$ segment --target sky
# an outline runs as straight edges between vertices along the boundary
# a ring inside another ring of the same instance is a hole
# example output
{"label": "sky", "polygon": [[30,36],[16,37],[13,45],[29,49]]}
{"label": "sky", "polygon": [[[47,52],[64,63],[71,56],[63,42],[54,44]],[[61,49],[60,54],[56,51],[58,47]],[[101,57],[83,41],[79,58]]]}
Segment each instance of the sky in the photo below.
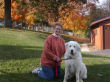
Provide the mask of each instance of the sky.
{"label": "sky", "polygon": [[101,5],[105,2],[107,1],[105,0],[99,0],[99,4],[98,2],[97,5]]}
{"label": "sky", "polygon": [[[98,0],[99,1],[95,4],[97,5],[101,5],[108,0]],[[87,2],[93,2],[93,4],[95,0],[87,0]],[[97,1],[97,0],[96,0],[96,1]]]}

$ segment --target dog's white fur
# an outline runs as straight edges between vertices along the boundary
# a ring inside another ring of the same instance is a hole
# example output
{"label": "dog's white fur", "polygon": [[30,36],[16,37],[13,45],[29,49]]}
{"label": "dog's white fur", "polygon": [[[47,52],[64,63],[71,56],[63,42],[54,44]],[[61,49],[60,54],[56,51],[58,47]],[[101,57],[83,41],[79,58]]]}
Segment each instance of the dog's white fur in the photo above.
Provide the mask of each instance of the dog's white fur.
{"label": "dog's white fur", "polygon": [[80,47],[80,45],[75,41],[70,41],[65,44],[66,48],[65,56],[64,54],[65,59],[67,58],[71,58],[71,59],[65,60],[65,72],[64,78],[63,82],[67,82],[68,80],[69,79],[74,76],[76,77],[76,82],[82,82],[84,81],[82,80],[87,78],[87,69],[85,64],[83,63],[82,58]]}

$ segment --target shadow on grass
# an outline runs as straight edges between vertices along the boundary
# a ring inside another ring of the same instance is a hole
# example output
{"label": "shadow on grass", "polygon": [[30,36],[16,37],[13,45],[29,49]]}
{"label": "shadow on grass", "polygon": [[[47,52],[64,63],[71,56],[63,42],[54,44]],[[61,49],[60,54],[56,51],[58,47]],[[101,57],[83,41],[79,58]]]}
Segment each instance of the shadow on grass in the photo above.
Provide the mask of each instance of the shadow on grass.
{"label": "shadow on grass", "polygon": [[41,56],[42,50],[44,48],[37,46],[18,46],[4,45],[0,45],[0,60],[6,60],[17,59],[21,59],[34,58],[39,58]]}
{"label": "shadow on grass", "polygon": [[87,66],[88,72],[88,79],[84,82],[110,82],[110,78],[109,80],[110,76],[110,64],[101,64],[99,65]]}
{"label": "shadow on grass", "polygon": [[[0,82],[62,82],[63,80],[64,73],[64,69],[62,69],[63,75],[61,79],[57,79],[50,81],[44,80],[40,78],[37,77],[37,75],[34,75],[30,73],[19,73],[21,72],[17,73],[8,73],[1,71],[0,72],[1,72],[0,77]],[[88,72],[88,77],[85,81],[84,79],[84,82],[110,82],[110,78],[109,80],[110,76],[110,64],[103,64],[99,65],[87,66]],[[69,82],[75,82],[75,77],[74,79],[70,79]]]}
{"label": "shadow on grass", "polygon": [[33,74],[29,72],[30,73],[7,73],[3,71],[0,71],[1,73],[0,78],[0,82],[62,82],[63,80],[63,76],[59,79],[55,79],[50,81],[39,78],[36,74]]}
{"label": "shadow on grass", "polygon": [[82,53],[83,58],[84,57],[97,58],[103,58],[110,59],[110,57],[108,56],[103,56],[99,54],[87,53]]}

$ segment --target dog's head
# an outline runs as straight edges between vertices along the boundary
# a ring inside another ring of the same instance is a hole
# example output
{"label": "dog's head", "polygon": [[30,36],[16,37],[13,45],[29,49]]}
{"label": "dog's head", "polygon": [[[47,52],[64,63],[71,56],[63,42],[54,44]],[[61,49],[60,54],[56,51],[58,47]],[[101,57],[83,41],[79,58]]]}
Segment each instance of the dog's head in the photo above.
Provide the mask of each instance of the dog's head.
{"label": "dog's head", "polygon": [[66,43],[65,44],[66,48],[66,52],[72,56],[75,56],[75,54],[80,53],[81,49],[80,51],[80,45],[75,41],[70,41]]}

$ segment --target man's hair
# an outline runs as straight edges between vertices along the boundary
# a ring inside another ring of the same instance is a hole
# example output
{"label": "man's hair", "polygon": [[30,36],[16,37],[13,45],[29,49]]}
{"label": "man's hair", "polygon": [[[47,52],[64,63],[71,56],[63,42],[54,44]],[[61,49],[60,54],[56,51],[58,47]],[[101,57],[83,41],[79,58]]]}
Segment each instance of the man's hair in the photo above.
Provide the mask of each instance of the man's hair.
{"label": "man's hair", "polygon": [[61,22],[55,22],[53,26],[55,29],[58,24],[59,27],[60,25],[62,29],[63,25]]}

